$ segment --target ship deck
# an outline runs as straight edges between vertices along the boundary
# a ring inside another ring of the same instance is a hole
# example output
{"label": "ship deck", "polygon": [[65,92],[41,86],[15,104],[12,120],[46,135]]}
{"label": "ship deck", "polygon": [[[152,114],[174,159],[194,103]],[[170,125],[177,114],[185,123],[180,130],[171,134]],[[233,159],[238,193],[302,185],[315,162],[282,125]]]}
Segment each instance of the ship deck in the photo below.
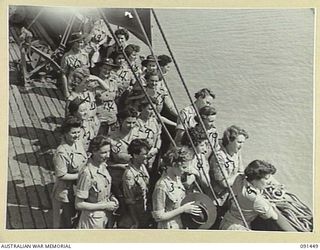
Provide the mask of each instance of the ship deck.
{"label": "ship deck", "polygon": [[37,229],[52,228],[52,205],[50,196],[54,181],[54,175],[52,159],[53,153],[59,142],[60,135],[58,129],[64,114],[64,103],[62,92],[56,87],[55,83],[52,79],[48,78],[40,80],[32,80],[23,85],[21,74],[19,67],[20,54],[18,45],[14,41],[14,30],[10,30],[9,45],[9,130],[8,146],[9,146],[7,181],[7,209],[6,213],[7,219],[6,229]]}

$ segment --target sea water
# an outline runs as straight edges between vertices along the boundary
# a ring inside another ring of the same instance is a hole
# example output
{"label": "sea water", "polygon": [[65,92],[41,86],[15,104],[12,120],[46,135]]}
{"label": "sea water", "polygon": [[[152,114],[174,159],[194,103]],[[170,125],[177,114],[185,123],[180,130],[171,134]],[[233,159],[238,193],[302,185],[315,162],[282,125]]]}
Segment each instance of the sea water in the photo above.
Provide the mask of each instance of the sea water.
{"label": "sea water", "polygon": [[[288,190],[296,194],[312,209],[313,199],[313,104],[314,26],[314,10],[306,9],[177,9],[167,9],[155,10],[186,82],[192,95],[202,87],[209,87],[216,93],[217,125],[218,130],[221,136],[225,128],[231,125],[237,125],[247,130],[250,136],[242,150],[244,165],[256,159],[266,160],[275,165],[277,169],[276,178],[281,182],[285,184]],[[190,103],[172,64],[172,69],[166,79],[180,109]],[[169,54],[154,21],[153,20],[153,44],[156,54]],[[144,53],[149,54],[145,49]]]}

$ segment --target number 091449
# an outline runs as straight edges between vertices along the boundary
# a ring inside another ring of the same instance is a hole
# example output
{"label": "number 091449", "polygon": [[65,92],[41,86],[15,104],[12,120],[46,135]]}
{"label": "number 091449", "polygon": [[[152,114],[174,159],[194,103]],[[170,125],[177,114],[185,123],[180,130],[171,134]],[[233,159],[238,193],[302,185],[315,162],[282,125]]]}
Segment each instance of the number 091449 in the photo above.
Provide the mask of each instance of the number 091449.
{"label": "number 091449", "polygon": [[305,249],[317,249],[318,248],[318,244],[313,244],[309,243],[311,244],[300,244],[300,248]]}

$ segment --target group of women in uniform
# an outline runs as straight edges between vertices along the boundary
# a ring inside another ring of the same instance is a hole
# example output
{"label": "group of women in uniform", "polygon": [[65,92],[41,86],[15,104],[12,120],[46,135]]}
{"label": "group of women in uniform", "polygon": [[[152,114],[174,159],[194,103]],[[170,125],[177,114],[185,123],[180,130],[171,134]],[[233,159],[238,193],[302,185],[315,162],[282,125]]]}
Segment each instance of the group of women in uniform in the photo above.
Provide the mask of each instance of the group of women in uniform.
{"label": "group of women in uniform", "polygon": [[[269,163],[257,160],[244,168],[241,157],[241,148],[249,136],[245,130],[235,125],[226,128],[220,141],[216,126],[215,94],[209,89],[204,88],[195,93],[195,102],[178,112],[175,107],[163,79],[170,69],[171,58],[167,55],[151,56],[141,59],[139,46],[128,43],[130,35],[126,29],[115,30],[116,41],[110,45],[107,29],[101,19],[94,19],[91,28],[86,34],[72,34],[69,40],[70,49],[61,60],[62,76],[62,89],[66,99],[65,118],[61,127],[62,138],[53,159],[56,178],[52,196],[53,202],[53,228],[90,228],[94,229],[113,228],[183,228],[181,213],[187,213],[197,216],[201,213],[200,208],[192,202],[181,205],[182,201],[188,193],[201,191],[210,196],[217,207],[227,207],[224,212],[219,212],[220,229],[246,229],[230,194],[230,186],[234,189],[240,204],[245,210],[245,217],[250,223],[258,214],[266,218],[277,219],[277,214],[272,205],[262,197],[261,191],[269,182],[270,176],[275,173],[275,168]],[[175,126],[174,144],[163,140],[164,126]],[[164,106],[174,119],[169,119],[161,115]]]}

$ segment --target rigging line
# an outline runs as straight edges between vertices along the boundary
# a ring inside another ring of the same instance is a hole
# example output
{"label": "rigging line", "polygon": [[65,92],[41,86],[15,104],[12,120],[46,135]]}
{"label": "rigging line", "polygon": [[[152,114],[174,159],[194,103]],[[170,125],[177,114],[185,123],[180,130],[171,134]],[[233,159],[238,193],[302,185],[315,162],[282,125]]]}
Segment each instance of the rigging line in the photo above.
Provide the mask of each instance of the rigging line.
{"label": "rigging line", "polygon": [[197,108],[192,100],[190,93],[183,78],[180,70],[173,54],[167,40],[165,36],[154,9],[151,8],[152,13],[159,28],[161,34],[167,47],[170,54],[177,70],[178,74],[180,78],[193,107],[200,122],[202,128],[205,132],[207,139],[212,150],[212,154],[213,154],[216,160],[218,166],[221,172],[229,190],[232,197],[244,223],[246,228],[250,229],[243,214],[242,210],[229,183],[228,182],[225,174],[222,170],[222,166],[221,166],[214,148],[210,140],[206,130],[202,119]]}
{"label": "rigging line", "polygon": [[[166,81],[163,73],[159,64],[157,60],[155,60],[156,62],[157,67],[163,79],[163,81],[166,87],[173,104],[179,118],[182,121],[178,108],[175,102],[171,92]],[[137,17],[138,22],[140,27],[147,42],[147,44],[153,57],[156,58],[156,57],[152,48],[152,46],[146,33],[136,9],[132,9]],[[197,153],[196,148],[195,146],[188,130],[185,123],[181,122],[185,130],[192,147],[193,150],[198,161],[199,162],[201,162],[200,156]],[[205,177],[206,181],[215,200],[217,203],[217,198],[214,191],[212,186],[205,172],[203,166],[201,169]],[[198,183],[195,184],[198,185]]]}
{"label": "rigging line", "polygon": [[105,15],[100,8],[98,11],[100,14],[113,38],[121,50],[122,54],[124,55],[125,59],[129,66],[136,80],[140,86],[146,97],[156,115],[159,121],[164,129],[170,140],[175,148],[177,148],[177,146],[175,142],[169,132],[163,121],[161,120],[161,116],[154,105],[150,97],[144,88],[140,78],[138,77],[131,64],[128,57],[124,51],[124,47],[123,49],[118,39],[115,35],[112,29],[108,20]]}
{"label": "rigging line", "polygon": [[35,23],[40,16],[44,10],[44,8],[41,8],[37,15],[36,16],[29,25],[28,24],[27,30],[29,30],[31,26]]}
{"label": "rigging line", "polygon": [[65,49],[67,41],[71,32],[73,24],[75,19],[75,15],[72,15],[69,21],[65,31],[62,38],[61,39],[60,46],[64,47]]}

